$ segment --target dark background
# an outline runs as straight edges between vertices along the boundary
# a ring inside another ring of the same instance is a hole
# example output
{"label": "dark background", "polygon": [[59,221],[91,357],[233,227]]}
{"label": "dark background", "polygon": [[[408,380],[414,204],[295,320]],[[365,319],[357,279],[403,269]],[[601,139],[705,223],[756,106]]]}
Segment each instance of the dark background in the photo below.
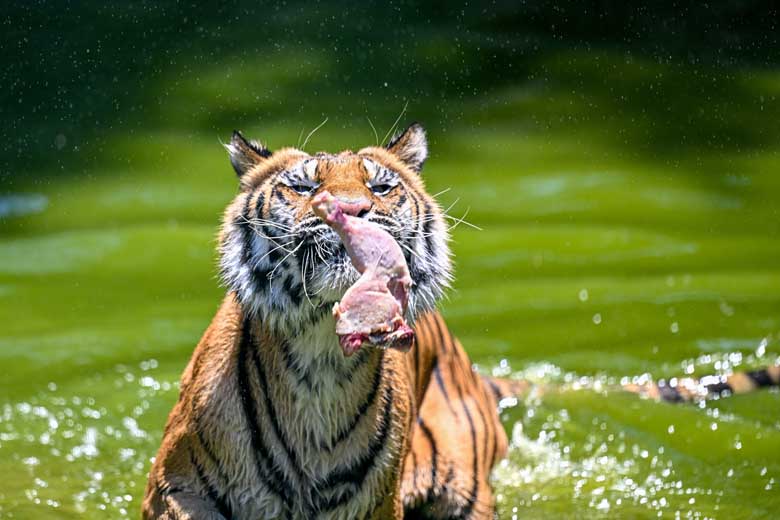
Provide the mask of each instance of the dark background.
{"label": "dark background", "polygon": [[[411,114],[433,127],[442,128],[463,123],[456,102],[483,96],[510,84],[541,83],[546,88],[570,88],[594,104],[594,112],[581,116],[569,115],[565,125],[594,126],[593,115],[601,109],[607,118],[631,118],[633,130],[621,132],[613,126],[599,130],[640,152],[670,152],[691,147],[751,147],[777,142],[778,124],[735,128],[721,112],[739,110],[748,119],[763,109],[746,102],[735,77],[743,67],[770,68],[778,63],[778,9],[775,1],[737,0],[711,2],[535,1],[499,1],[462,4],[447,2],[288,2],[208,6],[179,2],[20,2],[2,7],[0,45],[4,65],[0,75],[3,134],[0,143],[0,178],[5,183],[27,182],[31,172],[44,168],[52,175],[66,174],[112,153],[105,148],[109,135],[178,127],[225,136],[238,123],[249,121],[290,123],[336,116],[339,125],[364,125],[367,113],[376,119],[393,117],[408,100]],[[192,106],[175,121],[163,109],[178,94],[169,85],[195,81],[204,68],[225,66],[225,75],[244,64],[259,75],[270,74],[278,80],[256,91],[251,80],[222,97],[216,93],[206,104]],[[639,58],[664,65],[666,73],[656,78],[614,78],[611,62],[560,62],[560,70],[548,72],[536,66],[542,58],[567,50],[617,53],[628,61]],[[557,125],[565,122],[528,117],[525,125]],[[512,120],[524,114],[506,113]]]}

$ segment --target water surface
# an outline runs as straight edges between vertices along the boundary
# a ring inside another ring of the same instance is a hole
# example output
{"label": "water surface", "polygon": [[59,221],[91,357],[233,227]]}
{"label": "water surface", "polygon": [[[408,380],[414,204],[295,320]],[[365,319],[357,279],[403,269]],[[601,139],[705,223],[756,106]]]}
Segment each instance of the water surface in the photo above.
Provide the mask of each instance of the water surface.
{"label": "water surface", "polygon": [[[724,372],[776,362],[780,351],[780,155],[764,138],[776,131],[778,75],[748,70],[728,84],[736,96],[710,99],[720,117],[699,114],[690,128],[709,129],[726,144],[704,151],[692,141],[669,140],[653,114],[588,87],[588,77],[613,70],[617,90],[638,97],[647,95],[645,78],[657,78],[657,88],[697,80],[678,67],[618,59],[608,52],[597,59],[563,53],[534,66],[548,81],[507,87],[489,96],[473,96],[450,107],[459,123],[431,129],[431,157],[423,172],[427,185],[456,218],[464,215],[482,230],[461,223],[452,229],[457,272],[456,286],[442,306],[448,322],[482,371],[531,379],[542,389],[502,413],[513,447],[494,475],[501,518],[767,518],[776,516],[780,493],[780,393],[768,392],[687,406],[652,402],[615,390],[623,378],[680,376]],[[170,100],[159,111],[177,124],[134,134],[111,133],[83,166],[53,177],[44,169],[30,171],[0,195],[0,364],[4,367],[0,390],[0,518],[112,518],[137,516],[151,458],[158,447],[165,419],[178,394],[178,377],[224,294],[216,280],[214,238],[222,209],[236,192],[235,178],[214,132],[189,129],[185,117],[191,83],[169,82]],[[320,131],[309,148],[336,150],[374,142],[370,128],[336,124]],[[260,135],[274,147],[298,141],[299,128],[259,123],[246,133]],[[212,87],[236,98],[251,86],[221,79],[215,70]]]}

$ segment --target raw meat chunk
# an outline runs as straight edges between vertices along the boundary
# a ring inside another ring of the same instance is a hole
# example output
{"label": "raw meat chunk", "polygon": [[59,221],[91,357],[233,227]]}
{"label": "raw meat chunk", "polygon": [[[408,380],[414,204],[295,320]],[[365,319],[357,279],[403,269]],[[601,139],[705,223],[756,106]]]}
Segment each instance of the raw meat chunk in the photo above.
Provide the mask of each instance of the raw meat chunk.
{"label": "raw meat chunk", "polygon": [[354,266],[362,275],[346,292],[342,300],[335,305],[333,311],[336,320],[336,332],[345,355],[352,355],[365,343],[387,348],[395,348],[405,351],[411,347],[415,333],[405,322],[403,317],[408,303],[408,293],[412,282],[406,261],[400,246],[393,237],[378,225],[367,220],[346,214],[342,209],[339,201],[325,190],[312,200],[313,211],[339,235]]}

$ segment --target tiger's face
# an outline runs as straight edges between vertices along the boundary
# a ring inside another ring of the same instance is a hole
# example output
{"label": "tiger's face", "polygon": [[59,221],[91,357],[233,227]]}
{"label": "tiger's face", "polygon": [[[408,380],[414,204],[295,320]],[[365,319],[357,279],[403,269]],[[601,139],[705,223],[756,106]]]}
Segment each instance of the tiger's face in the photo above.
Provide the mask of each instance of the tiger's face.
{"label": "tiger's face", "polygon": [[296,334],[329,313],[333,305],[359,277],[336,233],[312,213],[311,199],[319,190],[327,190],[343,202],[350,214],[379,224],[395,238],[404,251],[413,281],[409,307],[409,319],[434,306],[451,280],[451,264],[447,229],[440,206],[425,190],[419,172],[428,154],[425,133],[421,126],[414,124],[392,140],[386,148],[370,147],[354,152],[308,154],[298,149],[288,148],[272,153],[258,143],[246,140],[236,131],[227,149],[241,184],[240,192],[226,210],[220,236],[220,266],[223,283],[235,292],[245,311],[256,314],[272,330],[285,334]]}

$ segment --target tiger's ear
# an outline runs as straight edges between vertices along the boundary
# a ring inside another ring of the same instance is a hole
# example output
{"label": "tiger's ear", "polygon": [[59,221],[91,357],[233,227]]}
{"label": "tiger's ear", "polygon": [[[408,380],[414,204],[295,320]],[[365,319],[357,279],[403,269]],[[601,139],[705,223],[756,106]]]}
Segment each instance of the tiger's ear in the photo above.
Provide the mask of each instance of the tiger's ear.
{"label": "tiger's ear", "polygon": [[407,129],[393,137],[386,148],[414,171],[419,172],[428,156],[428,150],[426,134],[424,129],[420,124],[415,122],[410,125]]}
{"label": "tiger's ear", "polygon": [[245,139],[239,131],[234,130],[230,143],[224,146],[229,153],[230,161],[237,175],[240,177],[255,166],[271,156],[271,152],[260,143],[256,141]]}

